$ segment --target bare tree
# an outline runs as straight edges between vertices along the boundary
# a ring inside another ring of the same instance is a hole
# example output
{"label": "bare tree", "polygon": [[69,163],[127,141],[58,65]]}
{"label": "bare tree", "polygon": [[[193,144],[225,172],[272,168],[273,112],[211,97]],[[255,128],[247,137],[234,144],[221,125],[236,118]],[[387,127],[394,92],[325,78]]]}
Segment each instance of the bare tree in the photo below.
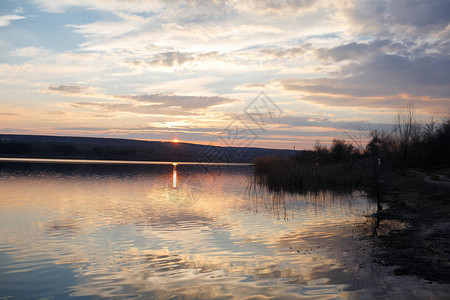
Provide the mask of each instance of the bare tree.
{"label": "bare tree", "polygon": [[427,141],[431,140],[435,133],[436,127],[437,129],[436,123],[438,123],[434,120],[434,116],[432,116],[430,122],[426,124],[425,123],[424,134],[425,141]]}
{"label": "bare tree", "polygon": [[394,122],[394,136],[398,146],[398,150],[400,154],[403,163],[403,167],[402,172],[406,167],[409,153],[411,145],[414,139],[420,136],[420,127],[416,122],[415,118],[415,114],[414,103],[410,102],[404,106],[400,109],[395,117]]}

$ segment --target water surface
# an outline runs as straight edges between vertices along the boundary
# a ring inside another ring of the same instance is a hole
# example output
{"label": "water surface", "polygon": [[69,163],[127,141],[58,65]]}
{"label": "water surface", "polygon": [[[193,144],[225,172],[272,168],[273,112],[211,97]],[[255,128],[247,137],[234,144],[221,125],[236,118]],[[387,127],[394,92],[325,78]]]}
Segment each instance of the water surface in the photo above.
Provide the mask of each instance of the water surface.
{"label": "water surface", "polygon": [[272,193],[255,184],[252,166],[179,165],[73,164],[2,162],[0,168],[0,298],[34,299],[95,298],[191,298],[222,299],[254,297],[305,298],[331,299],[342,298],[424,297],[445,295],[445,287],[427,283],[415,277],[393,275],[393,267],[384,267],[372,261],[370,237],[373,218],[368,217],[376,211],[376,205],[359,192],[348,195],[335,195],[331,192],[303,195]]}

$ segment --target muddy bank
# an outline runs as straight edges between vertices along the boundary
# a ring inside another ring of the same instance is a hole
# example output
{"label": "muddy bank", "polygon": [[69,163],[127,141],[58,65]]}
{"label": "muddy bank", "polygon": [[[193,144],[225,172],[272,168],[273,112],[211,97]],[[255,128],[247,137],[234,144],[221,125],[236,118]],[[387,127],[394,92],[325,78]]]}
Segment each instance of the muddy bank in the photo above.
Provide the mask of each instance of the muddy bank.
{"label": "muddy bank", "polygon": [[371,238],[374,242],[377,250],[373,258],[378,263],[395,266],[394,275],[416,275],[432,282],[450,283],[450,189],[448,177],[448,170],[440,170],[438,174],[425,174],[421,172],[410,170],[406,176],[391,174],[384,184],[384,189],[381,200],[382,207],[373,217]]}

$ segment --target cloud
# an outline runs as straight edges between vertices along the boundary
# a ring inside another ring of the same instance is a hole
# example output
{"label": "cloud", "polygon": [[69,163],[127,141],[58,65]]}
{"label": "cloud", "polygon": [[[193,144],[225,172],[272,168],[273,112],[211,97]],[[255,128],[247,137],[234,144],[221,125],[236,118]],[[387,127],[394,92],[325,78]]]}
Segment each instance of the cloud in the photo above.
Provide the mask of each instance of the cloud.
{"label": "cloud", "polygon": [[12,51],[12,55],[17,56],[34,58],[32,57],[44,56],[44,57],[51,54],[51,51],[43,48],[42,47],[28,46],[29,47],[24,47],[16,49],[17,50]]}
{"label": "cloud", "polygon": [[87,24],[79,25],[66,25],[70,28],[74,28],[75,32],[83,35],[87,38],[92,38],[107,39],[115,37],[119,37],[139,29],[140,28],[145,25],[148,21],[147,19],[136,15],[130,15],[120,14],[122,21],[112,21],[108,22],[104,21]]}
{"label": "cloud", "polygon": [[89,28],[90,26],[97,27],[97,24],[89,24],[83,25],[84,30],[87,41],[81,45],[83,50],[94,51],[105,51],[120,50],[138,54],[151,54],[154,49],[160,52],[214,52],[212,51],[225,52],[235,50],[239,50],[254,46],[256,44],[264,44],[272,42],[278,42],[285,39],[284,30],[273,25],[263,24],[237,24],[233,25],[216,23],[208,24],[195,23],[181,24],[168,20],[164,20],[161,24],[151,24],[140,28],[140,29],[125,35],[113,37],[106,39],[95,36],[90,32],[95,32],[96,28]]}
{"label": "cloud", "polygon": [[111,102],[107,103],[91,102],[75,102],[71,104],[74,107],[83,109],[88,108],[92,108],[103,112],[114,113],[141,114],[139,115],[166,116],[204,116],[204,114],[189,109],[180,109],[180,107],[173,107],[164,105],[152,104],[131,103]]}
{"label": "cloud", "polygon": [[63,111],[53,110],[49,111],[46,111],[47,114],[57,116],[67,115],[67,112]]}
{"label": "cloud", "polygon": [[178,79],[173,79],[171,75],[169,79],[158,82],[150,83],[138,89],[139,94],[162,94],[185,95],[194,95],[213,96],[218,94],[212,90],[211,86],[220,82],[222,78],[211,76],[194,77],[194,76]]}
{"label": "cloud", "polygon": [[279,59],[286,58],[291,58],[300,57],[304,55],[308,50],[308,45],[302,45],[304,46],[300,46],[285,48],[280,47],[268,48],[264,48],[259,50],[259,54],[266,56]]}
{"label": "cloud", "polygon": [[350,8],[344,12],[352,23],[363,30],[368,33],[377,34],[397,33],[398,34],[406,33],[414,36],[421,35],[434,31],[444,29],[450,23],[450,3],[446,0],[430,0],[426,1],[416,0],[394,0],[390,1],[384,0],[380,1],[365,0],[356,2]]}
{"label": "cloud", "polygon": [[32,133],[37,134],[39,133],[39,131],[34,129],[14,128],[8,128],[2,127],[4,128],[0,128],[0,131],[4,134],[28,134]]}
{"label": "cloud", "polygon": [[89,107],[101,110],[105,112],[110,112],[131,113],[153,115],[180,116],[203,115],[205,114],[198,112],[199,109],[206,109],[217,105],[229,103],[236,101],[237,100],[218,96],[186,96],[166,95],[156,94],[146,95],[115,95],[114,98],[123,101],[121,102],[110,102],[106,103],[90,102],[79,102],[73,103],[73,106],[80,108],[85,108]]}
{"label": "cloud", "polygon": [[0,27],[10,26],[11,21],[16,20],[22,19],[26,18],[24,16],[14,15],[2,15],[4,16],[0,16]]}
{"label": "cloud", "polygon": [[0,115],[5,116],[19,116],[19,114],[15,113],[6,113],[0,112]]}
{"label": "cloud", "polygon": [[316,50],[316,53],[319,58],[324,59],[331,58],[333,61],[338,62],[344,60],[358,60],[363,57],[373,54],[378,53],[383,46],[389,45],[390,41],[388,40],[377,40],[370,43],[360,43],[354,42],[330,48],[321,48]]}
{"label": "cloud", "polygon": [[42,90],[42,92],[47,92],[55,94],[61,94],[71,96],[78,96],[95,95],[96,88],[86,86],[66,85],[61,85],[57,86],[50,86],[47,88]]}
{"label": "cloud", "polygon": [[160,109],[157,104],[147,104],[143,105],[134,103],[109,103],[87,102],[76,102],[71,105],[77,108],[91,108],[98,109],[105,112],[128,113],[138,114],[157,115],[167,115],[171,116],[176,115],[192,115],[192,112],[182,111],[178,109],[165,107]]}
{"label": "cloud", "polygon": [[318,4],[319,0],[287,0],[283,1],[271,0],[252,0],[248,1],[234,1],[235,6],[237,10],[248,13],[259,14],[274,14],[281,15],[290,14],[295,14],[313,9]]}
{"label": "cloud", "polygon": [[127,61],[127,64],[132,68],[143,68],[150,69],[167,70],[179,68],[186,64],[191,63],[189,67],[191,68],[195,68],[195,63],[198,65],[221,59],[219,53],[215,51],[213,52],[204,53],[186,52],[187,53],[171,51],[167,52],[156,53],[148,59]]}
{"label": "cloud", "polygon": [[150,12],[158,12],[170,10],[175,10],[180,18],[186,18],[192,21],[200,22],[204,19],[218,18],[224,14],[229,15],[235,13],[248,13],[260,15],[275,14],[279,15],[288,14],[295,14],[313,9],[323,2],[327,3],[327,1],[309,0],[286,0],[282,1],[270,0],[252,0],[248,1],[228,0],[205,1],[201,0],[187,1],[170,0],[172,1],[144,0],[62,0],[57,1],[49,0],[34,0],[41,8],[47,11],[60,13],[64,12],[71,7],[83,7],[89,9],[117,12],[139,13]]}
{"label": "cloud", "polygon": [[[302,100],[329,106],[339,107],[396,108],[408,101],[415,101],[425,110],[436,112],[440,110],[446,112],[450,107],[450,58],[441,55],[412,58],[396,55],[376,53],[364,59],[360,59],[359,64],[351,64],[344,66],[338,74],[334,76],[311,79],[283,79],[271,81],[273,85],[278,85],[284,90],[299,92],[302,96]],[[336,48],[331,49],[327,52],[336,60],[342,59],[346,56],[339,52],[343,48],[359,48],[354,44],[342,47],[335,53]],[[368,49],[366,44],[363,49]]]}
{"label": "cloud", "polygon": [[210,108],[214,106],[231,103],[239,100],[220,96],[189,96],[179,95],[157,94],[125,95],[110,95],[100,92],[99,89],[93,87],[72,85],[61,85],[57,86],[51,86],[40,91],[65,96],[91,98],[105,100],[116,100],[116,102],[77,102],[73,104],[76,107],[90,107],[109,112],[125,112],[161,115],[161,114],[174,115],[192,114],[197,110]]}
{"label": "cloud", "polygon": [[224,104],[236,102],[239,100],[235,99],[218,96],[182,96],[172,95],[150,94],[152,95],[144,94],[146,95],[130,96],[115,96],[121,99],[127,99],[134,100],[140,102],[147,102],[156,104],[162,107],[171,107],[190,110],[195,109],[201,109],[219,105]]}
{"label": "cloud", "polygon": [[299,93],[304,101],[332,107],[365,107],[373,109],[394,108],[402,105],[407,101],[415,101],[423,111],[443,114],[449,111],[450,105],[450,59],[448,55],[450,51],[450,43],[444,35],[450,33],[450,5],[448,1],[435,0],[423,2],[414,0],[384,1],[370,1],[363,0],[354,2],[343,9],[343,15],[347,17],[351,26],[346,34],[353,34],[355,40],[348,42],[339,41],[338,45],[316,48],[314,51],[320,64],[332,60],[340,69],[316,78],[274,80],[284,90],[295,91]]}
{"label": "cloud", "polygon": [[65,12],[68,8],[73,7],[83,7],[89,9],[101,10],[106,11],[117,12],[115,11],[123,12],[121,11],[130,12],[147,12],[158,11],[164,7],[164,1],[150,0],[80,0],[60,0],[56,1],[52,0],[34,0],[43,10],[56,13],[61,13]]}
{"label": "cloud", "polygon": [[345,72],[353,75],[341,80],[349,88],[354,85],[359,92],[351,94],[355,96],[362,95],[376,96],[381,95],[391,95],[405,93],[420,97],[424,97],[429,96],[435,98],[449,97],[450,93],[450,87],[449,83],[450,73],[450,58],[445,56],[438,56],[434,57],[430,56],[418,58],[409,58],[397,55],[380,54],[360,65],[350,66]]}
{"label": "cloud", "polygon": [[[341,121],[333,120],[328,117],[315,118],[307,116],[282,116],[280,117],[273,118],[272,123],[278,125],[287,125],[297,130],[300,128],[316,128],[323,131],[328,132],[335,130],[356,130],[369,131],[375,127],[378,129],[391,129],[391,124],[382,124],[372,125],[366,121]],[[279,131],[280,135],[283,131]],[[273,131],[271,129],[271,134]]]}
{"label": "cloud", "polygon": [[384,14],[390,22],[392,24],[398,24],[405,25],[417,28],[431,29],[446,27],[450,21],[450,2],[446,0],[428,0],[424,2],[420,0],[397,0],[393,1],[390,1]]}
{"label": "cloud", "polygon": [[162,66],[167,67],[180,66],[187,62],[192,61],[194,61],[196,58],[191,54],[182,53],[178,52],[165,52],[167,53],[163,53],[157,54],[155,58],[148,62],[145,62],[146,65],[153,66]]}

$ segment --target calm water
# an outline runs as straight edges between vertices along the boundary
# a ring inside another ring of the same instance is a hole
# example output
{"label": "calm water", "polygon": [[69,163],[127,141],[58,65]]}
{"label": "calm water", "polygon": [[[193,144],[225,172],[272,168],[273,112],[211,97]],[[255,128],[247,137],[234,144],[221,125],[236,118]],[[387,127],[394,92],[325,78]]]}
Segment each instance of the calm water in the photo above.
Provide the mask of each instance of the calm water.
{"label": "calm water", "polygon": [[445,287],[425,282],[419,278],[393,275],[393,267],[384,267],[372,262],[370,237],[373,220],[370,216],[377,206],[358,192],[343,197],[327,193],[308,195],[274,194],[255,184],[252,166],[134,165],[110,165],[23,163],[2,162],[0,166],[0,299],[127,298],[157,299],[180,298],[232,299],[276,297],[283,298],[316,298],[320,299],[394,297],[406,299],[445,295]]}

